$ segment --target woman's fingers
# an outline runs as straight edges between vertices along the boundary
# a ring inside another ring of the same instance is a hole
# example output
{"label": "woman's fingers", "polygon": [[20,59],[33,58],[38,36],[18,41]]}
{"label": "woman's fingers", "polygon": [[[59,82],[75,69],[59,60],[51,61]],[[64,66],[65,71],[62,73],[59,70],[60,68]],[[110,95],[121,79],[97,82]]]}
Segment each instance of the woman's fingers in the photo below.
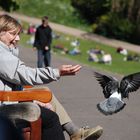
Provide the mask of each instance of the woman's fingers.
{"label": "woman's fingers", "polygon": [[69,71],[74,72],[78,72],[81,68],[81,66],[80,65],[77,65],[73,66],[69,69],[72,69]]}
{"label": "woman's fingers", "polygon": [[71,65],[63,65],[60,70],[60,74],[61,76],[68,75],[73,75],[81,69],[81,66],[79,65],[73,65],[75,66]]}

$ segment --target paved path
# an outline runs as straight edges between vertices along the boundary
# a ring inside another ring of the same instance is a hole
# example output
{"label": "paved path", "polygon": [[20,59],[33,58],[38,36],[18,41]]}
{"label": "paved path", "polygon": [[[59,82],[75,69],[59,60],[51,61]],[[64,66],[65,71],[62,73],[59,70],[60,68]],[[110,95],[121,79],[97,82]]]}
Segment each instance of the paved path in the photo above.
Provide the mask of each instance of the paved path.
{"label": "paved path", "polygon": [[[130,97],[129,101],[125,100],[127,104],[125,108],[120,112],[114,115],[110,116],[105,116],[99,112],[96,108],[96,104],[104,99],[102,93],[102,91],[100,87],[93,76],[93,72],[94,68],[83,66],[83,67],[78,75],[73,77],[69,76],[61,78],[60,81],[49,84],[48,85],[50,88],[59,99],[69,113],[74,122],[80,126],[87,125],[87,124],[93,127],[99,124],[104,127],[104,133],[100,139],[101,140],[139,140],[140,138],[140,93],[138,94],[140,90],[136,93],[131,94]],[[36,54],[32,51],[33,50],[28,48],[20,47],[20,55],[21,59],[29,65],[33,67],[37,66],[36,65]],[[57,67],[61,65],[62,64],[75,64],[75,62],[71,61],[72,60],[62,58],[55,55],[52,56],[52,61],[53,67]],[[118,75],[114,75],[116,76],[120,79],[121,77]],[[111,75],[113,74],[109,73],[107,73]],[[68,138],[67,136],[67,140],[69,140]]]}
{"label": "paved path", "polygon": [[[51,27],[55,30],[60,32],[68,34],[73,35],[80,38],[88,39],[96,41],[100,43],[106,44],[111,46],[114,47],[119,48],[117,47],[122,47],[132,51],[140,53],[140,45],[136,45],[121,41],[115,40],[116,39],[111,39],[101,36],[85,32],[86,31],[82,31],[74,28],[63,26],[65,25],[54,24],[56,23],[50,23]],[[17,13],[14,13],[10,14],[10,15],[18,19],[31,23],[36,24],[40,24],[40,19],[35,18],[22,15],[16,14]],[[4,13],[2,12],[0,12],[0,13]]]}

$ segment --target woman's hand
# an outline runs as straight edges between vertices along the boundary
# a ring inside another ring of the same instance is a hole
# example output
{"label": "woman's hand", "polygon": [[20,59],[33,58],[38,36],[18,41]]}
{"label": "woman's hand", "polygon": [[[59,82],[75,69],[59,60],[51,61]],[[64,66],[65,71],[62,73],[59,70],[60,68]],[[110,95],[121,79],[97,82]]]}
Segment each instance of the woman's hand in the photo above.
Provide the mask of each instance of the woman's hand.
{"label": "woman's hand", "polygon": [[79,65],[73,65],[75,66],[71,65],[63,65],[59,68],[60,74],[60,76],[73,75],[75,75],[81,68],[81,66]]}
{"label": "woman's hand", "polygon": [[35,100],[34,103],[38,104],[40,106],[51,110],[54,111],[53,106],[52,107],[51,103],[45,103]]}

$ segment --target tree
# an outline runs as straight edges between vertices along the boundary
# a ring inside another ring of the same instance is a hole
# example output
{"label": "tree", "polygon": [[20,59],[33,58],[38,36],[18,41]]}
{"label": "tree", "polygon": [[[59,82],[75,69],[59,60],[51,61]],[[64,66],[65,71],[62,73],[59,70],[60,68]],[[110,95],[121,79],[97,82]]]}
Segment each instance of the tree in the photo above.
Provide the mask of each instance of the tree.
{"label": "tree", "polygon": [[116,13],[118,14],[118,18],[120,18],[122,15],[122,18],[126,18],[125,19],[130,21],[135,27],[133,31],[130,36],[130,38],[132,42],[136,42],[140,44],[139,38],[140,36],[140,0],[112,0],[112,4],[111,11],[112,13]]}
{"label": "tree", "polygon": [[110,8],[109,9],[110,5],[109,0],[85,0],[87,1],[83,0],[71,0],[71,2],[72,6],[76,8],[79,13],[90,23],[92,23],[99,17],[103,14],[107,13]]}
{"label": "tree", "polygon": [[19,8],[19,6],[15,0],[0,0],[0,5],[2,8],[3,9],[6,11],[10,12],[11,11],[15,10]]}
{"label": "tree", "polygon": [[93,24],[93,30],[97,33],[110,37],[113,37],[119,39],[126,40],[134,42],[140,42],[139,40],[140,32],[140,0],[85,0],[71,0],[72,2],[72,4],[78,11],[89,23]]}

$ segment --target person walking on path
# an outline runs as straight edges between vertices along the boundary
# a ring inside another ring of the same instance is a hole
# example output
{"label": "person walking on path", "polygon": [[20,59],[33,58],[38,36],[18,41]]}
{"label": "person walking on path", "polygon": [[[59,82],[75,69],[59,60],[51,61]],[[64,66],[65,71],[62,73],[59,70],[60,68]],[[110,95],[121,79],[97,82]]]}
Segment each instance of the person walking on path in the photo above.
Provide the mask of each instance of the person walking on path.
{"label": "person walking on path", "polygon": [[51,62],[51,50],[52,34],[52,30],[48,23],[48,17],[46,16],[45,15],[42,19],[42,23],[37,29],[35,35],[35,40],[33,46],[33,47],[37,49],[37,59],[38,57],[37,64],[38,68],[42,68],[44,63],[45,67],[50,66]]}

